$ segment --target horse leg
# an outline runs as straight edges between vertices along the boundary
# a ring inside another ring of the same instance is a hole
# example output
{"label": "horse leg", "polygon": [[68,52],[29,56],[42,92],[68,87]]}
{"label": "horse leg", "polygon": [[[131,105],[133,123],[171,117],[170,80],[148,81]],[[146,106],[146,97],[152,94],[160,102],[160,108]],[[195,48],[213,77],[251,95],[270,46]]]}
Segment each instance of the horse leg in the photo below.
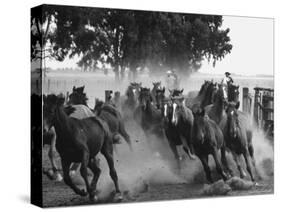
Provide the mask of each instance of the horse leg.
{"label": "horse leg", "polygon": [[221,157],[222,165],[223,165],[225,169],[228,173],[230,176],[234,176],[233,170],[230,168],[226,158],[226,149],[224,144],[221,148]]}
{"label": "horse leg", "polygon": [[177,148],[172,139],[168,138],[168,137],[167,135],[167,139],[170,147],[175,157],[177,164],[177,168],[180,172],[181,168],[180,159],[181,161],[181,159],[178,153]]}
{"label": "horse leg", "polygon": [[51,143],[48,154],[49,160],[50,160],[53,172],[54,172],[56,182],[57,181],[60,181],[64,178],[61,175],[58,171],[57,165],[55,159],[56,147],[55,148],[56,142],[56,135],[54,134],[52,138]]}
{"label": "horse leg", "polygon": [[101,173],[101,169],[99,167],[99,161],[95,158],[93,158],[93,159],[89,161],[89,167],[93,173],[94,175],[94,176],[91,183],[91,188],[90,199],[96,201],[97,201],[98,197],[97,199],[97,191],[96,189],[97,183]]}
{"label": "horse leg", "polygon": [[220,160],[219,161],[218,151],[219,150],[215,149],[213,151],[213,155],[212,153],[216,166],[217,172],[222,176],[223,180],[227,180],[227,176],[223,170],[222,167]]}
{"label": "horse leg", "polygon": [[65,184],[69,186],[75,193],[82,196],[86,196],[87,194],[87,193],[84,189],[80,189],[73,183],[71,177],[70,179],[69,170],[71,163],[70,161],[67,161],[62,158],[61,163],[62,163],[62,167],[64,176],[64,180]]}
{"label": "horse leg", "polygon": [[243,153],[244,158],[246,163],[247,170],[250,175],[252,181],[255,182],[255,180],[252,172],[252,168],[250,162],[251,161],[249,151],[248,153],[248,149],[246,149]]}
{"label": "horse leg", "polygon": [[124,123],[123,121],[119,121],[119,130],[120,136],[121,134],[129,146],[130,150],[133,151],[132,144],[130,137],[125,128]]}
{"label": "horse leg", "polygon": [[236,164],[240,174],[240,178],[243,179],[245,176],[246,178],[246,173],[245,172],[241,166],[241,164],[237,154],[233,151],[231,151],[231,152],[233,156],[233,158]]}
{"label": "horse leg", "polygon": [[254,155],[254,150],[252,142],[252,132],[248,132],[247,135],[248,145],[248,149],[250,156],[252,160],[252,163],[254,167],[256,174],[259,179],[262,179],[261,175],[258,170],[256,166],[256,163]]}
{"label": "horse leg", "polygon": [[82,161],[80,169],[80,173],[85,182],[86,187],[87,191],[90,195],[91,192],[91,189],[90,184],[88,178],[88,172],[87,168],[89,163],[89,154],[85,149],[83,152]]}
{"label": "horse leg", "polygon": [[112,145],[110,148],[110,145],[104,145],[101,152],[105,157],[107,161],[109,167],[110,175],[113,181],[115,186],[116,194],[118,194],[117,198],[118,200],[122,200],[122,196],[119,188],[118,179],[117,173],[114,166],[113,154]]}
{"label": "horse leg", "polygon": [[212,180],[210,168],[208,164],[208,155],[200,155],[198,156],[202,163],[206,176],[207,180],[211,183],[213,183],[213,178]]}

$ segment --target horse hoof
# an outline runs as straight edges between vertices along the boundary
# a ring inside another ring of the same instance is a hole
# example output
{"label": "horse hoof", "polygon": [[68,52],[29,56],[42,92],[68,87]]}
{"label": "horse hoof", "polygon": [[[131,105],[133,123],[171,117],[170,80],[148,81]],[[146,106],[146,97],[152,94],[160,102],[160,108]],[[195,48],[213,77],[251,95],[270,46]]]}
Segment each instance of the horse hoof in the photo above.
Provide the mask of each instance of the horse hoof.
{"label": "horse hoof", "polygon": [[119,202],[123,200],[123,197],[121,193],[116,193],[115,195],[115,199],[114,197],[115,201]]}
{"label": "horse hoof", "polygon": [[90,196],[90,201],[94,202],[98,202],[98,196],[95,194],[96,195]]}
{"label": "horse hoof", "polygon": [[57,182],[61,182],[63,179],[62,175],[59,173],[57,173],[54,180]]}
{"label": "horse hoof", "polygon": [[81,196],[87,196],[88,193],[83,189],[82,189],[77,193]]}

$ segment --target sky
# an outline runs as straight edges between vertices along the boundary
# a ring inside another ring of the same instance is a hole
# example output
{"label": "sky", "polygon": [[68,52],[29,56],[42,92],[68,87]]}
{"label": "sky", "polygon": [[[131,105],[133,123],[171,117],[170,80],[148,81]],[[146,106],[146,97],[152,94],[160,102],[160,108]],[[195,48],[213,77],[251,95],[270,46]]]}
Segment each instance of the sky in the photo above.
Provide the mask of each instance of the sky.
{"label": "sky", "polygon": [[[212,67],[212,62],[203,61],[203,64],[199,72],[211,74],[222,74],[227,71],[231,73],[246,75],[257,75],[255,74],[273,75],[274,69],[273,65],[274,51],[274,20],[267,18],[256,18],[232,16],[223,16],[223,22],[222,29],[230,28],[229,34],[233,48],[230,54],[226,55],[222,61],[217,61],[216,66]],[[62,63],[54,60],[50,60],[46,62],[47,67],[54,68],[52,69],[71,67],[75,68],[79,58],[77,56],[72,59],[65,59]]]}

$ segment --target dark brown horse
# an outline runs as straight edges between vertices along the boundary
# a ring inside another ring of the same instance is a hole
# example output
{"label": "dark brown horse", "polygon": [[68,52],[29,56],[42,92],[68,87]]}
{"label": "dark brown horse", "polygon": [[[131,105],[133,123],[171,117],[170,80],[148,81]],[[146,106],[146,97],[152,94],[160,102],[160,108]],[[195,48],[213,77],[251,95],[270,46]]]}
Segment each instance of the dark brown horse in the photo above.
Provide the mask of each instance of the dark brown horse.
{"label": "dark brown horse", "polygon": [[136,108],[134,116],[137,121],[140,125],[146,134],[153,134],[158,136],[159,137],[163,137],[163,129],[161,112],[155,107],[152,104],[152,98],[151,93],[149,88],[142,88],[142,86],[140,90],[139,101],[139,106]]}
{"label": "dark brown horse", "polygon": [[205,107],[205,111],[207,115],[219,125],[220,125],[221,120],[226,117],[225,108],[226,102],[224,97],[223,90],[222,86],[219,83],[219,87],[215,95],[214,102],[214,103]]}
{"label": "dark brown horse", "polygon": [[104,102],[97,99],[96,98],[96,103],[95,105],[94,112],[103,120],[107,123],[109,127],[113,137],[113,143],[120,143],[120,135],[123,137],[128,144],[131,150],[132,150],[132,145],[130,137],[125,128],[125,127],[121,114],[115,106],[109,103],[104,103]]}
{"label": "dark brown horse", "polygon": [[76,105],[80,104],[88,106],[87,104],[88,98],[86,94],[85,92],[84,94],[84,90],[85,86],[77,87],[77,89],[74,85],[72,91],[73,92],[69,95],[69,99],[68,104],[72,105]]}
{"label": "dark brown horse", "polygon": [[171,97],[172,103],[172,117],[171,122],[176,128],[180,138],[183,145],[183,149],[184,149],[191,159],[195,159],[194,154],[192,143],[192,134],[193,122],[194,118],[191,110],[184,105],[184,97],[182,96],[177,96],[175,97]]}
{"label": "dark brown horse", "polygon": [[137,107],[139,94],[141,85],[141,83],[137,83],[133,82],[135,83],[130,83],[130,84],[127,89],[126,93],[126,97],[127,97],[125,101],[124,102],[123,107],[126,111],[128,109],[133,110]]}
{"label": "dark brown horse", "polygon": [[[115,184],[116,196],[119,200],[122,198],[118,183],[118,179],[116,171],[114,167],[112,135],[111,134],[108,125],[98,117],[92,117],[79,120],[78,119],[69,117],[64,110],[63,104],[65,100],[63,96],[49,95],[44,100],[43,127],[47,132],[53,125],[55,129],[57,137],[56,146],[58,152],[61,158],[62,167],[64,176],[64,182],[77,194],[84,196],[89,195],[90,199],[97,200],[96,187],[101,171],[96,160],[96,155],[100,152],[105,156],[110,170],[110,175]],[[78,188],[72,181],[69,174],[69,169],[72,162],[81,163],[80,173],[84,180],[86,185],[87,191]],[[90,185],[88,178],[87,168],[90,168],[94,175],[94,176]]]}
{"label": "dark brown horse", "polygon": [[166,98],[165,95],[165,88],[161,89],[157,89],[156,92],[156,104],[157,108],[161,110],[162,118],[163,116],[163,121],[164,131],[169,144],[170,148],[172,151],[177,162],[178,169],[182,168],[180,162],[182,159],[178,152],[177,147],[178,146],[182,145],[182,143],[180,135],[178,132],[178,128],[172,123],[173,113],[173,104],[170,98]]}
{"label": "dark brown horse", "polygon": [[237,167],[240,173],[241,178],[245,177],[245,174],[241,166],[240,161],[238,157],[242,154],[244,158],[246,163],[247,170],[250,175],[252,181],[256,181],[253,174],[253,169],[252,164],[256,170],[255,164],[254,151],[252,140],[252,128],[250,120],[248,116],[244,113],[238,110],[240,103],[238,102],[236,103],[232,102],[227,105],[226,110],[227,116],[226,120],[223,120],[223,131],[225,139],[226,146],[231,152],[237,165]]}
{"label": "dark brown horse", "polygon": [[161,89],[161,81],[157,82],[153,82],[153,87],[151,91],[152,101],[155,106],[156,103],[156,91],[160,89]]}
{"label": "dark brown horse", "polygon": [[[205,115],[204,109],[198,108],[194,114],[194,121],[192,137],[192,143],[194,147],[195,154],[198,156],[202,163],[206,176],[207,180],[211,183],[213,183],[213,178],[212,180],[210,168],[208,164],[208,156],[211,155],[213,156],[216,166],[217,171],[222,177],[225,181],[227,179],[227,175],[223,170],[221,162],[222,161],[225,168],[229,170],[226,158],[226,152],[223,134],[219,126],[215,122]],[[219,151],[221,151],[221,161],[219,155]]]}
{"label": "dark brown horse", "polygon": [[185,103],[186,106],[190,108],[193,108],[193,106],[198,107],[202,107],[202,108],[208,105],[213,103],[215,94],[216,94],[217,90],[217,83],[215,83],[212,81],[207,81],[205,80],[200,89],[196,97],[190,97],[190,92],[187,96]]}

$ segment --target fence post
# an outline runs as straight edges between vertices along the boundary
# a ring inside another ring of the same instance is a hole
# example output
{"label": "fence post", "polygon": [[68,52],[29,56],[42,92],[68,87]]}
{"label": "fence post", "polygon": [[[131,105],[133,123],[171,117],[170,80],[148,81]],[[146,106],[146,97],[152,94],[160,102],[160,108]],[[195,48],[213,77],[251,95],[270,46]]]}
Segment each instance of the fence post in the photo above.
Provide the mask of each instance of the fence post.
{"label": "fence post", "polygon": [[105,101],[106,103],[112,101],[112,95],[113,91],[111,90],[105,90]]}
{"label": "fence post", "polygon": [[255,92],[254,99],[254,111],[253,116],[254,114],[254,120],[258,127],[259,125],[259,105],[260,93],[258,88],[254,88]]}
{"label": "fence post", "polygon": [[251,104],[249,92],[249,88],[245,87],[243,87],[243,98],[242,102],[243,100],[242,105],[243,103],[242,108],[243,112],[250,113],[251,113]]}

